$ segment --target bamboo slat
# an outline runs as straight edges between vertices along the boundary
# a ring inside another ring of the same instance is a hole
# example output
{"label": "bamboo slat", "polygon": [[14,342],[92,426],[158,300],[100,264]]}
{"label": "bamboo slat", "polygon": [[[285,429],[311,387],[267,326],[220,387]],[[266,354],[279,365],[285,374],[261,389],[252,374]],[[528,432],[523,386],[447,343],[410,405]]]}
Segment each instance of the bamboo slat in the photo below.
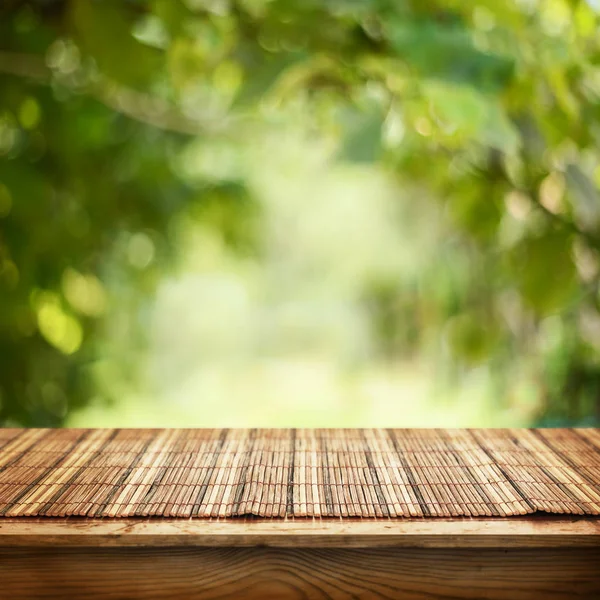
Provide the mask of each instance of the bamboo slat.
{"label": "bamboo slat", "polygon": [[596,429],[518,429],[504,430],[366,429],[362,430],[324,429],[121,429],[4,430],[0,431],[0,517],[36,516],[141,517],[175,517],[218,518],[251,515],[269,518],[302,517],[373,518],[402,517],[503,517],[541,512],[600,516],[600,431]]}

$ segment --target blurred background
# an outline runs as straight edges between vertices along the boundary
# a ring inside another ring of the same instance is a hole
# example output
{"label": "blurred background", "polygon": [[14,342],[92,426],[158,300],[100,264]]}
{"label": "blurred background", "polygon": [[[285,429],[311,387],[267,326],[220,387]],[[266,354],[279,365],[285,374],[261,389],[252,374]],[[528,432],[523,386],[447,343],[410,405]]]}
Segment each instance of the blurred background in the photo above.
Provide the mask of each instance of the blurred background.
{"label": "blurred background", "polygon": [[11,426],[576,426],[600,424],[600,2],[596,0],[3,0],[0,6],[0,424]]}

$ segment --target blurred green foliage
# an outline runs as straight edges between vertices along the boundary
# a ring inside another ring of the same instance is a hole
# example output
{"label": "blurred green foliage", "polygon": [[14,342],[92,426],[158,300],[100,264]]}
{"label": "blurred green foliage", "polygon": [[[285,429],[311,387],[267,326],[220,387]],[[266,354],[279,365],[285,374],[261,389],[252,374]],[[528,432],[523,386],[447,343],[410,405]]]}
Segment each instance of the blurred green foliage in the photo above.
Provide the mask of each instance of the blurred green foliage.
{"label": "blurred green foliage", "polygon": [[[419,351],[428,342],[451,354],[449,379],[482,363],[492,365],[501,404],[516,369],[525,369],[540,393],[530,422],[540,424],[597,423],[600,416],[600,36],[598,4],[591,0],[329,0],[5,0],[0,6],[0,423],[56,427],[95,394],[92,367],[102,356],[97,342],[103,319],[115,302],[143,303],[172,257],[174,217],[184,212],[220,231],[233,251],[246,255],[261,252],[257,210],[243,175],[229,164],[228,148],[244,141],[259,118],[276,125],[283,111],[300,104],[308,108],[307,129],[334,141],[337,161],[366,164],[377,161],[414,195],[415,212],[433,196],[454,225],[451,232],[434,242],[436,260],[401,281],[379,278],[364,282],[364,300],[370,308],[382,355],[392,361]],[[193,160],[202,151],[215,158],[209,171],[194,168]],[[117,357],[124,373],[135,370],[135,356]],[[115,287],[137,290],[133,297],[112,294]],[[118,256],[119,272],[109,272],[108,258]]]}

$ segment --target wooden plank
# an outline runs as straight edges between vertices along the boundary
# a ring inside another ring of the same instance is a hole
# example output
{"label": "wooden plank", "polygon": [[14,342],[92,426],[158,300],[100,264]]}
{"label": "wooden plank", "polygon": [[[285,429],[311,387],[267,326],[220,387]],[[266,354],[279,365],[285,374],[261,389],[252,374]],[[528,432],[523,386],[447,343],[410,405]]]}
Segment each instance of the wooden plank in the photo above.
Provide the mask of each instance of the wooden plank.
{"label": "wooden plank", "polygon": [[109,598],[144,600],[163,598],[184,598],[198,600],[241,598],[252,600],[331,600],[400,598],[404,600],[451,599],[572,600],[600,598],[600,548],[586,549],[427,549],[386,548],[368,549],[303,549],[258,547],[254,548],[61,548],[20,548],[0,549],[0,597],[14,600],[38,598],[85,598],[89,600]]}
{"label": "wooden plank", "polygon": [[419,548],[469,548],[568,547],[573,548],[600,547],[600,519],[589,517],[563,517],[534,515],[514,518],[358,519],[150,519],[21,518],[0,519],[0,546],[25,546],[29,547],[52,546],[144,546],[149,547],[182,546],[244,547],[253,546],[288,547],[315,547],[376,548],[393,546]]}

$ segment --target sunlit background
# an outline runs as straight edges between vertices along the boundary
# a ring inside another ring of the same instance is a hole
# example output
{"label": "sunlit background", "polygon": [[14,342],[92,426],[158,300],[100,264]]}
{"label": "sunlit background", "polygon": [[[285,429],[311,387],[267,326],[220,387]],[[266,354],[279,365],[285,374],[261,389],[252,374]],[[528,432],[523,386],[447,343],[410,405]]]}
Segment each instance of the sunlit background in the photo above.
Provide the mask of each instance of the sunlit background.
{"label": "sunlit background", "polygon": [[9,426],[475,426],[592,425],[600,423],[600,4],[595,0],[151,0],[4,0],[0,6],[0,423]]}

